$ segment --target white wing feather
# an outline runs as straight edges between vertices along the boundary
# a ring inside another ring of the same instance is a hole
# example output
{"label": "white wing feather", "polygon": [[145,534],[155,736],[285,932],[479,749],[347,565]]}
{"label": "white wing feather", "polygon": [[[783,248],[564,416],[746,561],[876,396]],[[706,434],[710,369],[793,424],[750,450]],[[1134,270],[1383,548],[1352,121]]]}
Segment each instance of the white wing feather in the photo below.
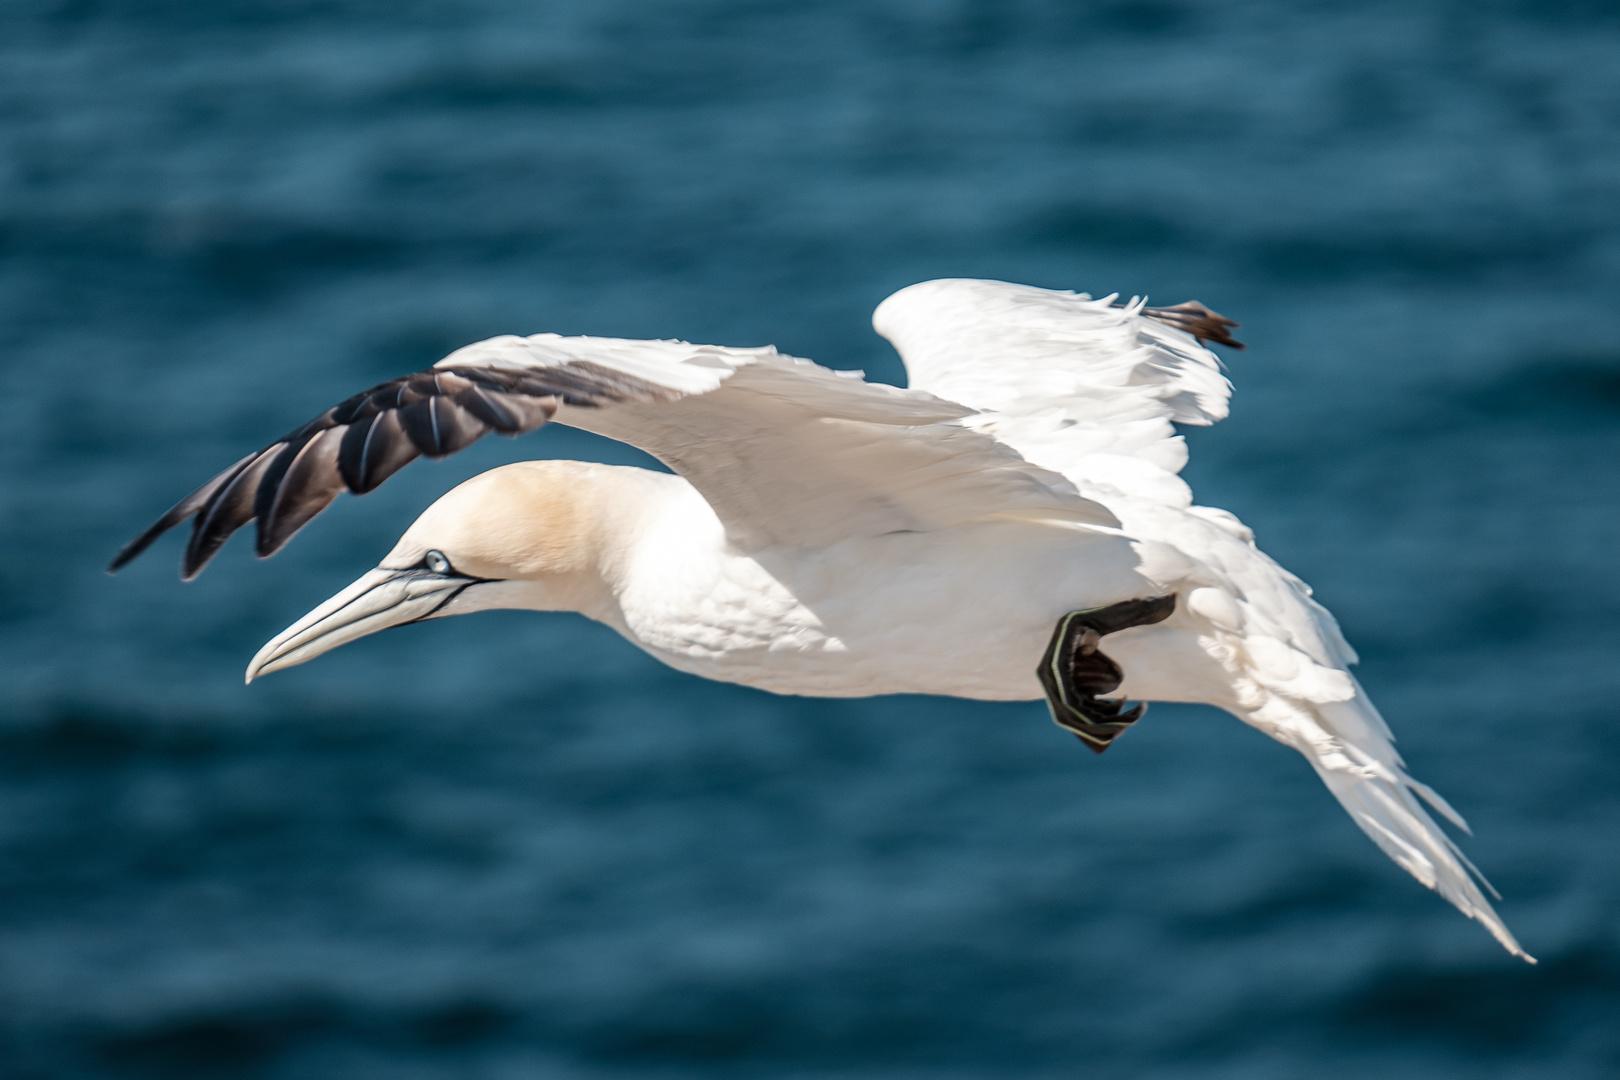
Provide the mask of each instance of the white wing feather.
{"label": "white wing feather", "polygon": [[1143,315],[1143,300],[1114,308],[1114,296],[1098,298],[1001,282],[949,279],[909,286],[884,301],[874,313],[874,327],[895,345],[906,365],[911,386],[972,407],[982,414],[969,423],[1018,449],[1029,460],[1067,476],[1080,487],[1098,486],[1185,507],[1191,500],[1190,490],[1175,476],[1188,460],[1185,444],[1171,424],[1209,425],[1225,417],[1231,388],[1216,357],[1189,335]]}

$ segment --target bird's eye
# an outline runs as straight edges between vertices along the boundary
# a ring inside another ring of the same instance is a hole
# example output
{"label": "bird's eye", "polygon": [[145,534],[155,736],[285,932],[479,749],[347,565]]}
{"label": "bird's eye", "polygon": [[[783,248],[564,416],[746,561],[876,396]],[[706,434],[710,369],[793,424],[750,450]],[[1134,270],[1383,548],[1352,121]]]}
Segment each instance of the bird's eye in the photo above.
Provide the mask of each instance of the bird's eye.
{"label": "bird's eye", "polygon": [[441,552],[436,550],[429,550],[424,558],[424,565],[433,573],[442,575],[451,572],[451,564],[447,557]]}

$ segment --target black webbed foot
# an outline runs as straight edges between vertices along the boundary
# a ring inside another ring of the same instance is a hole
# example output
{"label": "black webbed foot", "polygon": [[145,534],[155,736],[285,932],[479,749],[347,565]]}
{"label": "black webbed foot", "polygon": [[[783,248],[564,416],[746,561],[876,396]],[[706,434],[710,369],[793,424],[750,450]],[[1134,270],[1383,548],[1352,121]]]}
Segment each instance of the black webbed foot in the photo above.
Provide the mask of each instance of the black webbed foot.
{"label": "black webbed foot", "polygon": [[1125,700],[1101,697],[1115,690],[1124,679],[1120,666],[1097,649],[1103,636],[1133,626],[1152,625],[1168,617],[1175,610],[1176,598],[1174,594],[1162,597],[1126,601],[1101,608],[1066,613],[1059,621],[1037,671],[1055,723],[1074,733],[1089,749],[1101,754],[1116,737],[1143,716],[1147,706],[1140,703],[1125,711]]}

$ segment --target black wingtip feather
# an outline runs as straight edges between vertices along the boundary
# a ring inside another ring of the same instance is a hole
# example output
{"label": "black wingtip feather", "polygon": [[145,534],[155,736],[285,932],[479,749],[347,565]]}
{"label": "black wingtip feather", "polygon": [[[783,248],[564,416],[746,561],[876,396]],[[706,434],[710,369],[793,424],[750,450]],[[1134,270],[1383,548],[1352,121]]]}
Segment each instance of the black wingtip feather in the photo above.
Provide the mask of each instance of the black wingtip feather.
{"label": "black wingtip feather", "polygon": [[105,569],[107,574],[114,575],[140,555],[160,536],[182,520],[169,521],[167,515],[121,549]]}
{"label": "black wingtip feather", "polygon": [[[337,462],[343,430],[334,427],[315,435],[292,457],[276,482],[268,508],[257,513],[258,525],[256,551],[258,557],[265,558],[275,553],[305,524],[329,505],[345,488]],[[260,493],[266,491],[269,474],[260,486]]]}
{"label": "black wingtip feather", "polygon": [[417,448],[404,432],[398,410],[390,410],[358,422],[346,430],[339,450],[338,467],[347,487],[355,494],[367,494],[420,455]]}
{"label": "black wingtip feather", "polygon": [[204,508],[218,490],[234,478],[256,458],[258,454],[249,454],[205,483],[177,503],[156,522],[119,551],[107,568],[107,573],[115,574],[144,552],[159,536],[183,522]]}
{"label": "black wingtip feather", "polygon": [[285,449],[286,444],[279,442],[257,453],[222,486],[199,511],[193,525],[193,530],[182,559],[181,576],[185,582],[195,578],[236,530],[254,518],[257,494],[263,475],[272,466],[277,455]]}
{"label": "black wingtip feather", "polygon": [[193,510],[184,515],[174,516],[172,511],[166,515],[133,540],[120,549],[105,571],[110,575],[115,574],[145,551],[160,536],[196,511]]}
{"label": "black wingtip feather", "polygon": [[1238,350],[1246,349],[1245,345],[1231,336],[1230,330],[1239,328],[1241,324],[1212,310],[1198,301],[1190,301],[1164,308],[1144,308],[1142,314],[1188,333],[1201,342],[1217,344]]}
{"label": "black wingtip feather", "polygon": [[400,409],[398,415],[405,432],[421,454],[430,458],[440,458],[460,450],[487,432],[489,427],[448,398],[435,396],[416,401]]}
{"label": "black wingtip feather", "polygon": [[344,400],[263,450],[247,456],[188,496],[117,554],[107,570],[114,573],[144,552],[160,534],[194,516],[193,531],[182,560],[182,579],[194,579],[238,528],[258,520],[257,554],[267,558],[346,489],[359,495],[372,490],[418,456],[442,457],[464,448],[491,430],[512,436],[540,427],[551,419],[561,403],[586,407],[628,401],[669,401],[682,394],[588,361],[575,361],[561,366],[536,369],[457,367],[433,368],[394,379]]}

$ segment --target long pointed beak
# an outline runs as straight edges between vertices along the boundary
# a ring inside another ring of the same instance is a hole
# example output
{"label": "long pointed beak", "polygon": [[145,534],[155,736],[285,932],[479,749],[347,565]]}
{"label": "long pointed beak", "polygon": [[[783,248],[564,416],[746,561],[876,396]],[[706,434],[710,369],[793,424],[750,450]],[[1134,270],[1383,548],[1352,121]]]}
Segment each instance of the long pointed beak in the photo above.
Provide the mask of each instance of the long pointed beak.
{"label": "long pointed beak", "polygon": [[260,675],[301,664],[338,646],[382,630],[430,617],[465,588],[479,580],[455,575],[441,575],[422,568],[399,570],[374,569],[303,617],[263,646],[248,665],[245,681],[250,683]]}

